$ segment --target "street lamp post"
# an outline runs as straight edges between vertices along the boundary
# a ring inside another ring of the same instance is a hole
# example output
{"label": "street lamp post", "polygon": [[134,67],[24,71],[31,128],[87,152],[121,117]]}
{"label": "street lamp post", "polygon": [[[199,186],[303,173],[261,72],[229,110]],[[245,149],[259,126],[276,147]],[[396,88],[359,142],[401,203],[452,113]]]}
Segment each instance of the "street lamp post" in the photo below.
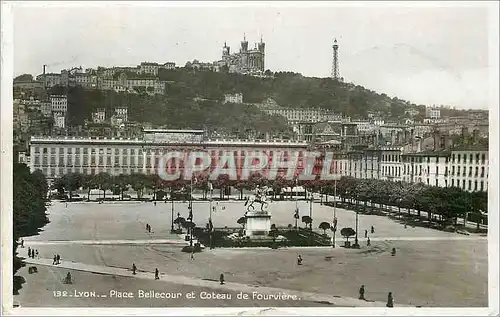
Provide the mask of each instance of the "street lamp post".
{"label": "street lamp post", "polygon": [[334,216],[333,227],[333,248],[335,248],[336,233],[337,227],[336,207],[336,196],[337,182],[338,181],[334,180],[334,201],[333,218]]}
{"label": "street lamp post", "polygon": [[209,237],[210,249],[213,249],[212,240],[213,229],[212,226],[213,226],[212,219],[212,199],[213,189],[211,183],[209,186],[210,194],[209,209],[210,207],[209,214],[209,224],[210,222],[209,229]]}
{"label": "street lamp post", "polygon": [[310,226],[311,232],[312,230],[312,217],[313,201],[313,194],[311,190],[310,202],[309,215],[311,221]]}
{"label": "street lamp post", "polygon": [[171,205],[171,233],[174,233],[174,206],[173,191],[172,186],[170,191]]}

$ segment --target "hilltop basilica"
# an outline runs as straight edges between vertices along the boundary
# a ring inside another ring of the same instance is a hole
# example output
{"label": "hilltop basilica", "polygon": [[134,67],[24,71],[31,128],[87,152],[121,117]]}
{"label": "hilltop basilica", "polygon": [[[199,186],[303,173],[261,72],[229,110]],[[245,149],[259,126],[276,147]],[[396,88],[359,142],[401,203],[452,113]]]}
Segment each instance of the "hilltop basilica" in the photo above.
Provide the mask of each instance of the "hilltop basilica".
{"label": "hilltop basilica", "polygon": [[231,54],[230,51],[230,47],[224,44],[222,55],[222,59],[219,63],[219,67],[228,67],[230,73],[255,74],[260,74],[264,73],[265,49],[265,45],[261,37],[260,43],[256,43],[253,49],[248,50],[248,42],[244,36],[239,52]]}

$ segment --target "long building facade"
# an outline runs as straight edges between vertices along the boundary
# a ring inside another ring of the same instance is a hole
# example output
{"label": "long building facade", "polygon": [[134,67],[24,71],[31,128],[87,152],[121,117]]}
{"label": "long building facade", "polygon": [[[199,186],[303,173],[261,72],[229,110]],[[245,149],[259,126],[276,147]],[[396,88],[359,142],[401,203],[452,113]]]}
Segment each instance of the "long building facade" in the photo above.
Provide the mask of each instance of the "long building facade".
{"label": "long building facade", "polygon": [[[416,182],[438,187],[457,187],[470,192],[488,190],[488,148],[459,148],[448,151],[432,151],[416,153],[404,153],[402,147],[384,147],[346,152],[337,150],[333,151],[312,150],[323,154],[314,161],[307,161],[303,156],[313,149],[305,142],[272,142],[204,140],[202,130],[147,130],[144,139],[67,138],[32,137],[30,143],[29,165],[31,170],[41,170],[48,179],[54,179],[68,173],[77,173],[95,175],[103,171],[113,175],[139,173],[146,174],[157,174],[161,166],[166,163],[161,160],[167,155],[182,155],[174,153],[208,153],[206,157],[198,155],[193,159],[197,162],[216,157],[215,162],[226,156],[234,154],[235,159],[228,159],[225,164],[241,170],[245,164],[251,165],[250,170],[267,169],[266,176],[274,179],[278,170],[299,169],[312,165],[310,170],[322,175],[326,172],[338,179],[342,176],[349,176],[360,179],[376,179],[393,181]],[[329,160],[328,171],[324,169],[326,152]],[[213,165],[210,170],[227,168]],[[251,160],[244,164],[245,157],[252,156]],[[284,172],[289,177],[294,176],[292,172]]]}

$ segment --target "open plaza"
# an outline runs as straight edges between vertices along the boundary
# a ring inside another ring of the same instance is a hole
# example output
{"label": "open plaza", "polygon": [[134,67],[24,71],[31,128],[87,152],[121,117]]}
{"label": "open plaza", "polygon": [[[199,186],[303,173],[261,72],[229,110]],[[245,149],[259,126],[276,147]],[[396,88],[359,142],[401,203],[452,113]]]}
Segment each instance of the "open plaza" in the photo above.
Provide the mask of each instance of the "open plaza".
{"label": "open plaza", "polygon": [[[191,254],[180,252],[187,245],[182,236],[171,233],[172,215],[171,202],[103,202],[65,202],[53,201],[48,209],[49,222],[38,235],[24,238],[24,248],[17,248],[20,256],[25,257],[28,264],[16,273],[25,278],[26,282],[14,300],[22,306],[69,307],[84,306],[88,307],[113,306],[135,307],[204,306],[385,306],[388,292],[392,292],[395,306],[450,307],[483,307],[488,305],[488,276],[487,239],[484,235],[472,234],[467,236],[415,226],[406,226],[386,216],[359,214],[359,237],[360,249],[346,249],[341,246],[345,240],[340,234],[340,228],[355,227],[355,212],[336,208],[339,229],[336,234],[336,247],[240,248],[206,248],[191,259]],[[216,228],[238,228],[237,220],[245,213],[244,201],[228,201],[212,202],[216,209],[211,218]],[[296,203],[292,201],[277,201],[270,204],[271,222],[279,227],[295,226],[294,212]],[[323,233],[317,226],[323,221],[332,222],[334,208],[315,201],[312,205],[313,230]],[[206,201],[193,201],[193,222],[204,228],[210,215],[210,203]],[[188,217],[188,203],[174,202],[174,217]],[[308,201],[298,201],[300,215],[309,215],[311,207]],[[27,247],[38,250],[39,258],[27,259]],[[370,231],[372,225],[376,232],[369,234],[371,245],[367,246],[364,230]],[[358,300],[360,285],[365,285],[365,300]],[[61,257],[61,264],[53,265],[52,257],[58,253]],[[64,285],[63,281],[69,271],[74,283]],[[37,265],[38,273],[28,275],[28,266]],[[154,272],[157,267],[160,273],[160,280],[154,280]],[[218,280],[221,273],[225,276],[225,284],[221,285]],[[298,254],[304,259],[302,265],[297,265]],[[131,269],[135,263],[138,274],[133,275]],[[152,226],[151,233],[145,230],[146,223]],[[391,256],[392,247],[397,249],[397,256]]]}

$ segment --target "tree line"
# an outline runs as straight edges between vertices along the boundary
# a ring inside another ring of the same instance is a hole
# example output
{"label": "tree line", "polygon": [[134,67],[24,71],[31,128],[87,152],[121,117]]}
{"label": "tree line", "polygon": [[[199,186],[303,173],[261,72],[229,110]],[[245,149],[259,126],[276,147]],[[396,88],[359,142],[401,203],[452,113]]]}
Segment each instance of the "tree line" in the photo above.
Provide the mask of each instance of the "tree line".
{"label": "tree line", "polygon": [[[42,227],[49,222],[46,213],[46,208],[48,185],[45,177],[40,170],[34,171],[32,174],[26,164],[14,163],[13,166],[13,271],[14,275],[24,264],[17,254],[18,240],[22,237],[36,235]],[[21,277],[14,277],[13,290],[16,295],[25,279]]]}
{"label": "tree line", "polygon": [[[302,186],[309,191],[329,195],[337,194],[343,202],[347,200],[354,202],[362,207],[377,205],[382,206],[394,206],[407,211],[415,210],[420,217],[421,212],[426,212],[430,221],[436,217],[442,222],[456,221],[458,217],[464,218],[469,214],[481,215],[487,213],[488,207],[488,192],[469,192],[456,187],[438,187],[426,185],[422,183],[395,182],[386,180],[364,179],[356,179],[352,177],[342,177],[337,182],[316,180],[311,181],[291,180],[278,176],[276,180],[269,180],[255,172],[247,181],[237,181],[231,180],[225,175],[221,175],[217,180],[211,181],[212,187],[220,190],[220,199],[230,192],[231,187],[239,191],[239,198],[243,200],[243,190],[254,190],[257,185],[269,187],[272,191],[273,198],[281,194],[284,188],[292,187],[296,184]],[[92,189],[99,189],[103,191],[110,190],[120,193],[122,200],[124,191],[131,189],[137,192],[137,196],[141,198],[145,189],[151,190],[155,200],[159,191],[176,191],[191,185],[190,180],[179,180],[171,182],[164,181],[157,174],[147,175],[141,174],[121,175],[113,176],[106,173],[100,173],[96,175],[85,175],[77,173],[69,173],[54,181],[54,188],[71,193],[81,187],[88,189],[88,199]],[[208,178],[200,175],[193,184],[193,188],[203,190],[205,199],[209,191]],[[293,191],[288,194],[293,195]]]}

